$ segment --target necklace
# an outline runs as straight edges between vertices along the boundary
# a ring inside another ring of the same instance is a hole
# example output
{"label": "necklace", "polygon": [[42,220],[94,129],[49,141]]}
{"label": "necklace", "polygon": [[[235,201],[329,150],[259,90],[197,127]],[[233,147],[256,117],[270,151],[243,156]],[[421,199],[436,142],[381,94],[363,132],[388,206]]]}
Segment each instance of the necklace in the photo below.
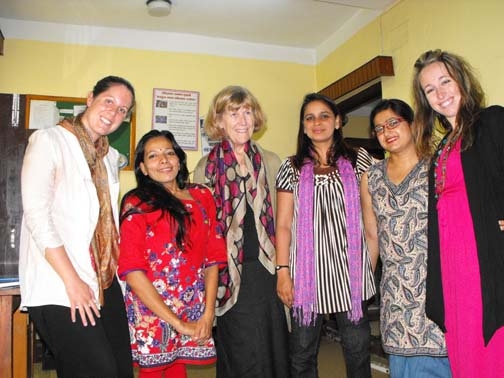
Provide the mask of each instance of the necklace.
{"label": "necklace", "polygon": [[434,171],[435,193],[435,197],[437,200],[444,190],[446,181],[446,171],[447,161],[450,153],[452,149],[456,142],[457,138],[450,138],[448,133],[443,139],[437,149],[434,161]]}

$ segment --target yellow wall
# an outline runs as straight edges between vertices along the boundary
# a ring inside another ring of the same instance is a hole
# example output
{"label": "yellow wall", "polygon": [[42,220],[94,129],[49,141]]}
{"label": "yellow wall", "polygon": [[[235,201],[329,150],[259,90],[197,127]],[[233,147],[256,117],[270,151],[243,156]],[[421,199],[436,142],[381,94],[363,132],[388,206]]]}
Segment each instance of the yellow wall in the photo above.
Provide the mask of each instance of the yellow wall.
{"label": "yellow wall", "polygon": [[[462,55],[475,67],[487,94],[488,102],[504,104],[504,76],[501,71],[504,66],[504,49],[502,41],[504,34],[504,3],[500,0],[402,0],[369,24],[315,66],[281,62],[231,58],[202,55],[63,44],[6,39],[4,49],[5,56],[0,56],[0,92],[74,96],[85,96],[97,79],[109,74],[123,75],[133,83],[137,91],[137,139],[151,128],[152,88],[168,88],[200,91],[200,115],[204,115],[212,96],[226,84],[239,84],[248,87],[260,100],[269,118],[269,128],[258,140],[264,147],[276,151],[282,158],[294,152],[299,106],[304,94],[311,91],[322,89],[378,55],[393,56],[395,76],[382,80],[383,97],[399,97],[411,103],[410,89],[413,63],[423,51],[440,47]],[[122,172],[121,179],[123,192],[134,185],[132,172]],[[189,169],[193,168],[200,156],[200,152],[189,152]]]}
{"label": "yellow wall", "polygon": [[317,88],[319,90],[324,88],[372,59],[380,54],[380,44],[379,17],[365,27],[318,64],[316,68]]}
{"label": "yellow wall", "polygon": [[395,76],[382,79],[383,97],[399,97],[411,103],[411,84],[413,64],[420,54],[427,50],[439,48],[456,53],[464,57],[474,66],[486,93],[489,104],[504,104],[504,76],[502,72],[504,65],[504,46],[503,42],[504,30],[504,3],[500,0],[402,0],[360,31],[321,62],[317,67],[317,88],[321,89],[378,55],[387,55],[393,57]]}
{"label": "yellow wall", "polygon": [[[84,97],[98,79],[110,74],[122,76],[131,81],[135,88],[137,97],[137,127],[136,134],[137,140],[151,128],[152,102],[152,88],[167,88],[200,91],[200,115],[204,116],[214,95],[226,85],[237,84],[247,87],[256,95],[268,116],[268,127],[258,140],[263,147],[274,151],[282,158],[294,153],[298,119],[298,109],[304,95],[315,89],[315,70],[314,66],[281,62],[240,59],[214,56],[77,45],[6,39],[4,49],[4,56],[0,56],[0,93],[13,93]],[[133,172],[121,172],[122,193],[135,185]],[[193,168],[201,156],[200,152],[188,151],[189,170]]]}

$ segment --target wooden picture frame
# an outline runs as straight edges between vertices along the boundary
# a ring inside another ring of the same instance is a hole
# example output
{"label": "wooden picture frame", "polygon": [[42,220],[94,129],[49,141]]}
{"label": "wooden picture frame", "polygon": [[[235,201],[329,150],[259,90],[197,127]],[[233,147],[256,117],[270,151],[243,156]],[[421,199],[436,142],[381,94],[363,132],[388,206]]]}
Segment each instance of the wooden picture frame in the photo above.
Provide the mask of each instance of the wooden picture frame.
{"label": "wooden picture frame", "polygon": [[[28,129],[37,129],[54,126],[60,120],[65,117],[71,117],[76,115],[84,110],[86,106],[86,98],[76,97],[68,97],[37,95],[26,95],[26,106],[25,127]],[[108,136],[110,145],[116,149],[127,159],[127,163],[121,168],[125,170],[134,170],[134,164],[135,135],[136,127],[136,115],[134,110],[130,115],[116,131]]]}

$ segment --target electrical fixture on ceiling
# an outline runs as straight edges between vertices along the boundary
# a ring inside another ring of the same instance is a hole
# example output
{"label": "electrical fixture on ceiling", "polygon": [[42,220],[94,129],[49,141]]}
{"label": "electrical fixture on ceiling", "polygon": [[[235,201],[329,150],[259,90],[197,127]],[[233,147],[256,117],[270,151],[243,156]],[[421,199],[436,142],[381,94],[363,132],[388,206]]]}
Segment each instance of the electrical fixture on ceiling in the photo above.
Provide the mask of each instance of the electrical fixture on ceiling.
{"label": "electrical fixture on ceiling", "polygon": [[171,0],[147,0],[146,4],[148,8],[148,13],[152,16],[159,17],[166,16],[170,14],[171,8],[171,4],[172,6]]}

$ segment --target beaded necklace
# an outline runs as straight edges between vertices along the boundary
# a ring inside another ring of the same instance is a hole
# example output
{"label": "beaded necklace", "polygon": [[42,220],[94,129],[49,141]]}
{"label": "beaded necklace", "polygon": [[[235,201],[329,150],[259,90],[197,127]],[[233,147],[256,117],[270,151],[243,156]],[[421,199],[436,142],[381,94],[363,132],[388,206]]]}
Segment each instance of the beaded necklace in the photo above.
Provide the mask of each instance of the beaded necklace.
{"label": "beaded necklace", "polygon": [[[434,170],[435,192],[435,197],[437,200],[445,188],[446,176],[446,171],[447,161],[450,153],[458,138],[454,137],[450,138],[450,132],[442,140],[439,145],[435,155],[434,162]],[[439,176],[438,174],[439,169],[441,174]]]}

